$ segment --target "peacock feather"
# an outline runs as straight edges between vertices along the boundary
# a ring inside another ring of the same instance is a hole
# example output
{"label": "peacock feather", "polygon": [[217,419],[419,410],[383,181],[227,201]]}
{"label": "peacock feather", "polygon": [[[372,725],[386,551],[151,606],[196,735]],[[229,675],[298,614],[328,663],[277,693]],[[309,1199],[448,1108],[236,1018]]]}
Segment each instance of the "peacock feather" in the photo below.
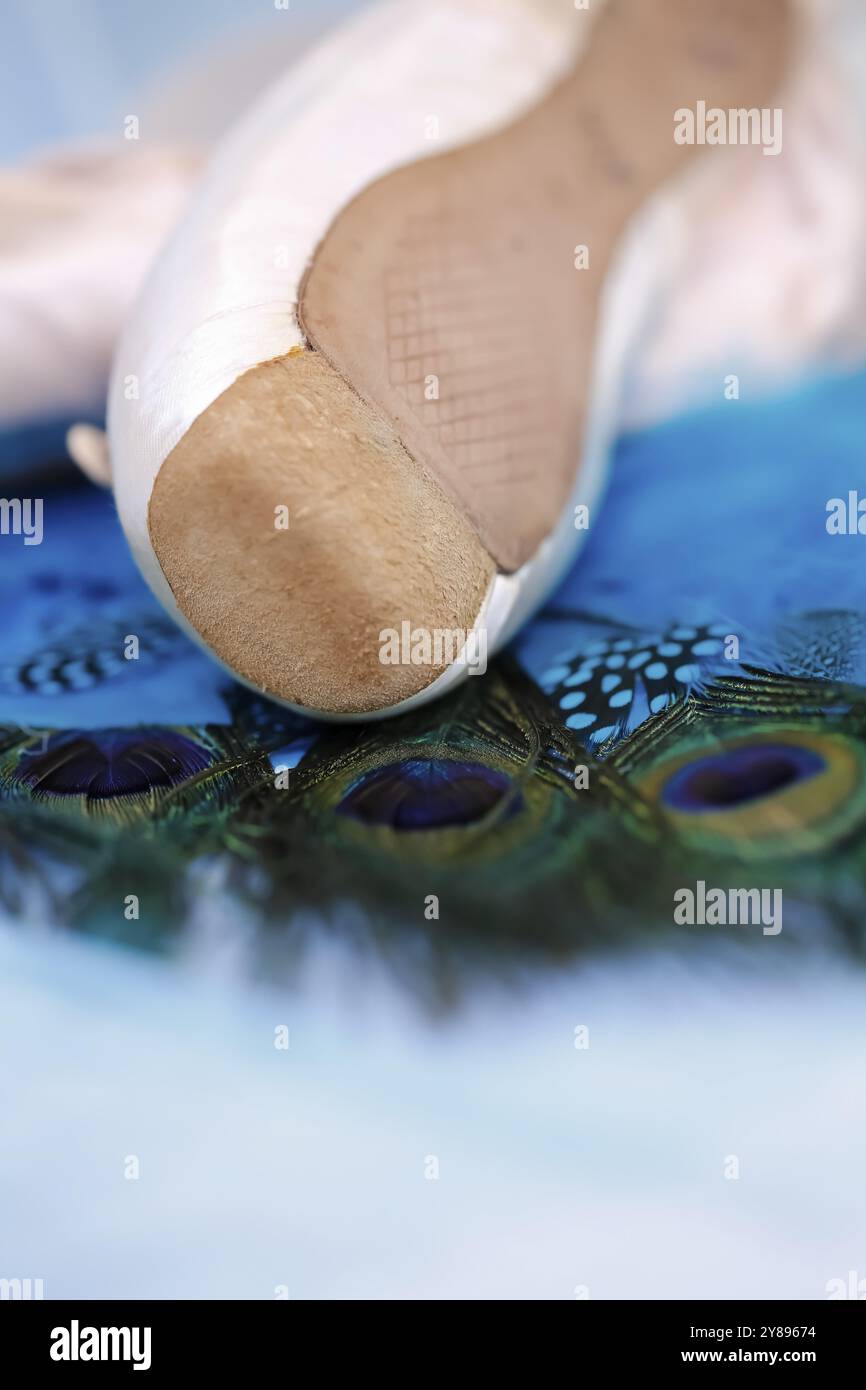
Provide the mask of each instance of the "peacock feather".
{"label": "peacock feather", "polygon": [[[97,566],[95,538],[108,524],[103,501],[86,489],[58,494],[52,508],[67,524],[51,562],[28,553],[25,597],[0,640],[0,894],[8,912],[43,902],[52,921],[154,949],[169,949],[194,919],[205,880],[229,912],[250,926],[267,973],[292,975],[304,953],[327,939],[377,955],[436,998],[453,998],[475,969],[509,971],[646,941],[685,941],[671,914],[674,892],[695,881],[783,890],[786,929],[772,949],[838,945],[862,954],[866,808],[866,566],[854,564],[856,538],[829,536],[823,524],[826,495],[844,495],[866,421],[865,379],[852,377],[780,404],[680,421],[622,442],[600,525],[560,591],[503,658],[444,700],[380,724],[317,727],[233,684],[166,622],[142,587],[116,534],[110,530]],[[832,408],[838,425],[835,450],[817,472],[825,413]],[[117,641],[131,631],[142,637],[142,661],[120,660]],[[141,916],[128,923],[117,907],[131,891],[141,898]],[[756,934],[739,938],[757,953],[767,944]],[[10,582],[0,553],[0,593]]]}
{"label": "peacock feather", "polygon": [[[196,865],[218,859],[225,865],[225,896],[256,919],[269,952],[295,954],[314,942],[324,923],[356,945],[360,937],[401,969],[421,953],[428,985],[463,978],[467,961],[502,970],[526,960],[555,960],[652,936],[671,939],[671,897],[678,886],[702,878],[722,886],[740,883],[747,863],[750,885],[782,888],[791,903],[819,903],[822,928],[859,951],[863,932],[856,912],[865,868],[858,850],[866,817],[866,695],[857,687],[760,671],[720,679],[671,702],[618,739],[588,750],[549,696],[515,665],[505,661],[440,704],[358,731],[331,728],[307,743],[285,786],[277,786],[274,755],[249,740],[238,746],[225,731],[181,729],[57,735],[43,748],[30,738],[7,747],[0,769],[4,787],[0,824],[18,846],[65,818],[75,823],[72,863],[100,865],[60,907],[60,916],[79,928],[107,919],[125,939],[168,942],[189,916]],[[150,926],[122,932],[116,906],[148,865],[152,872]],[[790,911],[785,943],[809,938]]]}
{"label": "peacock feather", "polygon": [[17,804],[25,798],[59,812],[110,819],[122,826],[196,811],[217,812],[235,800],[240,789],[255,782],[266,762],[263,753],[242,743],[230,729],[138,727],[92,731],[63,731],[13,741],[7,733],[7,751],[0,759],[0,794],[4,802]]}

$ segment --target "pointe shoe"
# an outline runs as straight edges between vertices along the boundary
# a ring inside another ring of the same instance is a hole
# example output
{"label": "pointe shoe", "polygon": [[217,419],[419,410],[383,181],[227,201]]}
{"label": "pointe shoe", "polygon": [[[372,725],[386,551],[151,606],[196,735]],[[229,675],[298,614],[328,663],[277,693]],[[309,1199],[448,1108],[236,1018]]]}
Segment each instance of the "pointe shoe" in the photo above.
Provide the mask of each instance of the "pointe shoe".
{"label": "pointe shoe", "polygon": [[[659,196],[701,150],[674,140],[677,109],[770,107],[788,65],[795,28],[790,0],[614,0],[586,11],[536,0],[391,0],[347,26],[271,91],[228,140],[146,286],[118,347],[109,405],[109,441],[119,514],[139,566],[165,607],[241,680],[293,708],[330,719],[367,718],[400,712],[455,686],[483,650],[492,655],[544,598],[576,554],[599,495],[620,375],[632,342],[676,255],[670,195]],[[720,161],[762,157],[758,148],[704,150]],[[458,634],[450,649],[436,634]]]}

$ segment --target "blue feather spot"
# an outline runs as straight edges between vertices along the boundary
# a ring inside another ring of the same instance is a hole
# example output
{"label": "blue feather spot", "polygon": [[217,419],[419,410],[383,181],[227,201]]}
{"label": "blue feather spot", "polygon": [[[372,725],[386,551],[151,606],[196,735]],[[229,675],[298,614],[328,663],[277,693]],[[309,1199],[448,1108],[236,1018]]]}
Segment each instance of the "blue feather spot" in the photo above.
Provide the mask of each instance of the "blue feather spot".
{"label": "blue feather spot", "polygon": [[586,683],[593,677],[594,672],[592,668],[583,667],[567,678],[564,684],[569,687]]}
{"label": "blue feather spot", "polygon": [[65,675],[69,684],[74,689],[87,689],[96,683],[93,674],[86,669],[83,661],[75,661],[67,664]]}
{"label": "blue feather spot", "polygon": [[578,706],[584,702],[586,698],[586,691],[576,691],[564,696],[560,702],[561,709],[572,709]]}
{"label": "blue feather spot", "polygon": [[679,643],[667,642],[657,646],[657,651],[658,655],[666,657],[674,657],[680,655],[682,651],[682,647]]}
{"label": "blue feather spot", "polygon": [[718,641],[712,640],[705,640],[695,644],[692,648],[692,654],[698,656],[711,655],[719,653],[721,645]]}
{"label": "blue feather spot", "polygon": [[645,668],[645,676],[652,680],[659,680],[665,678],[668,673],[668,668],[663,662],[655,662]]}
{"label": "blue feather spot", "polygon": [[686,627],[679,627],[672,630],[671,635],[674,638],[681,641],[692,641],[697,635],[697,629]]}
{"label": "blue feather spot", "polygon": [[652,713],[657,713],[666,707],[671,697],[666,693],[654,696],[650,703],[650,709]]}
{"label": "blue feather spot", "polygon": [[618,675],[612,674],[608,674],[602,679],[601,686],[602,692],[606,694],[615,689],[620,683],[622,678]]}
{"label": "blue feather spot", "polygon": [[544,673],[541,679],[542,687],[554,686],[562,681],[568,674],[569,668],[565,666],[552,667]]}
{"label": "blue feather spot", "polygon": [[691,685],[700,678],[700,666],[693,664],[678,666],[674,673],[675,679],[682,684]]}
{"label": "blue feather spot", "polygon": [[615,693],[609,700],[609,705],[613,708],[618,708],[630,703],[634,692],[630,689],[624,689]]}
{"label": "blue feather spot", "polygon": [[636,669],[649,659],[652,653],[648,650],[641,650],[633,655],[628,662],[628,668],[632,670]]}
{"label": "blue feather spot", "polygon": [[581,713],[572,715],[566,720],[566,727],[574,729],[582,729],[587,728],[596,721],[597,716],[592,713]]}
{"label": "blue feather spot", "polygon": [[625,663],[625,657],[622,655],[611,655],[606,662],[607,667],[614,670],[622,667]]}

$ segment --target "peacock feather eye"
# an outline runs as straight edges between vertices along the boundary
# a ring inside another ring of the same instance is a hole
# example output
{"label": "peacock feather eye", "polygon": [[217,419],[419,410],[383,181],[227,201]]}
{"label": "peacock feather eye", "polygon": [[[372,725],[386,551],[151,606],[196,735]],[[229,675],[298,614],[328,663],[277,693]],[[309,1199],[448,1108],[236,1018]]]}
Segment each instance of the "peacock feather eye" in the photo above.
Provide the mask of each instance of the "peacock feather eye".
{"label": "peacock feather eye", "polygon": [[762,743],[746,743],[718,753],[712,753],[680,768],[665,784],[662,791],[662,802],[668,809],[685,813],[720,812],[743,808],[819,775],[827,769],[826,759],[817,750],[779,741]]}
{"label": "peacock feather eye", "polygon": [[119,730],[55,735],[48,739],[44,749],[27,749],[21,755],[15,779],[38,796],[83,798],[87,802],[100,801],[122,796],[134,796],[175,786],[207,767],[209,759],[205,749],[180,733],[166,729],[157,731]]}
{"label": "peacock feather eye", "polygon": [[560,844],[575,815],[576,795],[561,776],[550,768],[542,770],[481,739],[383,741],[379,737],[366,744],[363,740],[335,758],[313,758],[301,766],[295,788],[311,825],[328,841],[369,861],[370,853],[405,865],[408,857],[442,865],[454,859],[479,865],[527,860],[532,871],[552,854],[565,853]]}
{"label": "peacock feather eye", "polygon": [[801,854],[820,850],[847,834],[866,817],[866,752],[862,744],[843,732],[779,724],[746,733],[710,733],[661,758],[649,770],[635,777],[635,786],[685,838],[752,857]]}
{"label": "peacock feather eye", "polygon": [[479,762],[439,757],[419,758],[415,757],[379,767],[361,776],[349,790],[337,808],[338,814],[351,817],[367,825],[386,826],[398,831],[421,831],[473,825],[499,811],[505,819],[520,812],[523,800],[505,773]]}
{"label": "peacock feather eye", "polygon": [[99,817],[126,821],[152,817],[159,811],[188,809],[205,802],[214,809],[230,802],[244,786],[252,784],[268,766],[264,755],[237,742],[221,730],[142,726],[131,728],[63,731],[15,745],[0,759],[0,798],[28,800]]}

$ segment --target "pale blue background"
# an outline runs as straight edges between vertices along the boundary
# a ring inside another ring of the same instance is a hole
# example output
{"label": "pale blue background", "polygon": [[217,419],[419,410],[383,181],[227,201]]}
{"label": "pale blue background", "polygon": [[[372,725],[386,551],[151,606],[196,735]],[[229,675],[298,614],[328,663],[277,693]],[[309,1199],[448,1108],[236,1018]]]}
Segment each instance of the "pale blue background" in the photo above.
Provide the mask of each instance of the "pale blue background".
{"label": "pale blue background", "polygon": [[163,79],[170,80],[187,66],[208,61],[212,54],[254,48],[278,56],[283,46],[289,50],[359,5],[359,0],[292,0],[289,12],[275,10],[272,0],[74,0],[0,0],[0,160],[6,162],[60,141],[116,134],[123,116],[152,98]]}

